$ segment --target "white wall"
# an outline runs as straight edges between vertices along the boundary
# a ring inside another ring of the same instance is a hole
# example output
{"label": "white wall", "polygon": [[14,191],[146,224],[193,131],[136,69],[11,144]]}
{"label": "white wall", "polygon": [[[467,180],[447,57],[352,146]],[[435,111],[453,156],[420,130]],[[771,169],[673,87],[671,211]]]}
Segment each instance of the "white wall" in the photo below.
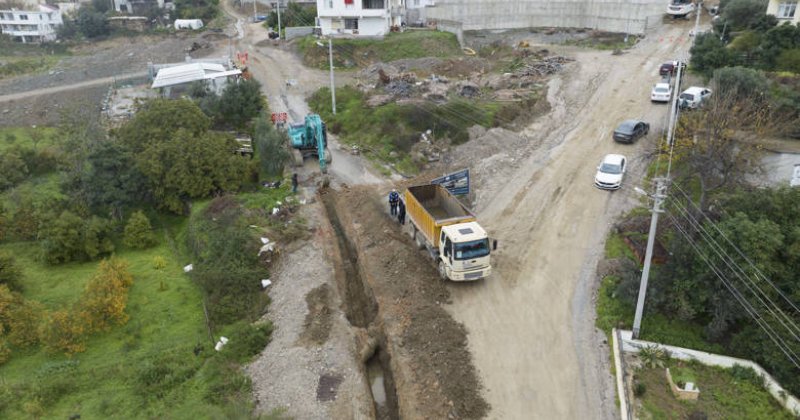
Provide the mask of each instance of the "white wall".
{"label": "white wall", "polygon": [[[359,18],[357,35],[364,36],[379,36],[384,35],[389,32],[388,18],[384,17],[380,17],[376,18]],[[344,18],[341,19],[341,23],[337,27],[333,27],[333,18],[327,17],[319,17],[320,27],[323,35],[334,35],[341,34],[346,35],[353,34],[353,31],[348,29],[344,29]]]}
{"label": "white wall", "polygon": [[459,24],[464,31],[479,30],[531,28],[538,27],[560,27],[589,28],[613,32],[628,32],[638,34],[644,33],[646,27],[660,21],[666,10],[666,0],[436,0],[435,5],[426,9],[428,21],[445,21],[451,24]]}

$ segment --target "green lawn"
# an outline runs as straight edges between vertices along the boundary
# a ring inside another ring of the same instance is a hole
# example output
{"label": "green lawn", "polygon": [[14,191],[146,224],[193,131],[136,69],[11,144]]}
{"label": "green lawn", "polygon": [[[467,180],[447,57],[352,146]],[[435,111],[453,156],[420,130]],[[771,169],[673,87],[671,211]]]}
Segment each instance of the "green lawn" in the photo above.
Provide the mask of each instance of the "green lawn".
{"label": "green lawn", "polygon": [[[455,35],[446,32],[432,31],[407,31],[402,33],[390,33],[382,39],[337,39],[333,41],[334,53],[334,67],[342,68],[365,67],[376,62],[388,62],[401,59],[408,59],[428,57],[441,57],[464,56]],[[327,44],[323,48],[316,44],[317,40],[311,36],[301,40],[299,44],[305,64],[312,67],[323,68],[327,69],[329,65]]]}
{"label": "green lawn", "polygon": [[[130,316],[128,323],[92,337],[87,342],[87,350],[72,357],[48,354],[42,349],[26,352],[14,352],[10,361],[0,368],[2,383],[20,397],[8,402],[2,416],[9,418],[31,416],[39,412],[51,418],[65,418],[78,412],[85,418],[124,417],[163,417],[182,418],[189,413],[212,413],[219,409],[203,401],[203,391],[207,386],[199,376],[189,376],[169,389],[161,398],[142,395],[138,381],[143,369],[159,359],[177,359],[196,370],[202,366],[203,357],[195,357],[191,350],[200,342],[207,353],[211,351],[211,344],[204,325],[201,293],[181,271],[185,261],[180,261],[165,243],[149,250],[117,252],[117,256],[129,262],[135,281],[130,291],[127,311]],[[2,246],[14,253],[25,270],[24,293],[26,298],[40,301],[50,310],[74,303],[97,266],[97,262],[50,266],[44,265],[35,259],[37,244],[18,243]],[[160,270],[153,269],[153,260],[157,255],[166,258],[167,266]],[[4,405],[0,394],[0,411]]]}
{"label": "green lawn", "polygon": [[672,360],[668,364],[673,375],[673,381],[683,381],[692,380],[700,390],[698,401],[679,401],[672,394],[668,387],[664,368],[648,368],[637,371],[634,376],[636,382],[644,385],[645,392],[639,399],[643,408],[637,413],[639,418],[648,419],[684,419],[695,413],[708,416],[694,418],[723,419],[772,420],[791,419],[796,418],[788,412],[760,385],[749,379],[738,374],[736,370],[711,367],[700,364]]}
{"label": "green lawn", "polygon": [[52,145],[54,141],[54,137],[57,129],[49,127],[0,127],[0,153],[4,152],[8,149],[16,146],[24,148],[45,147]]}
{"label": "green lawn", "polygon": [[43,55],[32,57],[14,57],[0,56],[0,79],[23,75],[30,75],[47,71],[58,63],[64,57],[59,55]]}

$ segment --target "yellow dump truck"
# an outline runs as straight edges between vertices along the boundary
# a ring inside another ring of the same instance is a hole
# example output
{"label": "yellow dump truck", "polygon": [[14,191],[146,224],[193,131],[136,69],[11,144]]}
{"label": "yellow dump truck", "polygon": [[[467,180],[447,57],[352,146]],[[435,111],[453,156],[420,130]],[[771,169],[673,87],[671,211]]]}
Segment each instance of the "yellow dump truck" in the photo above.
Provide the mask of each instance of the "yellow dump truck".
{"label": "yellow dump truck", "polygon": [[[408,187],[404,195],[407,214],[413,230],[413,236],[419,248],[426,249],[437,265],[441,278],[456,281],[469,281],[484,278],[491,274],[490,253],[490,240],[484,229],[477,223],[476,218],[466,207],[443,186],[435,184]],[[496,249],[497,241],[492,241],[491,249]]]}

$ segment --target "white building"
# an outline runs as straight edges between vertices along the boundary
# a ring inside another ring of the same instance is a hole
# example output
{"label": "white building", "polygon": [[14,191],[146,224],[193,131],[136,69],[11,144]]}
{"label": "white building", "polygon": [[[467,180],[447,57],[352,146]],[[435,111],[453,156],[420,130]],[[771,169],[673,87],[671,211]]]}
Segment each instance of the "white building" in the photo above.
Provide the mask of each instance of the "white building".
{"label": "white building", "polygon": [[238,69],[233,69],[229,70],[222,64],[211,62],[195,62],[171,66],[162,68],[158,70],[151,86],[154,89],[163,89],[163,95],[167,97],[175,96],[174,94],[180,95],[192,83],[197,82],[201,82],[205,83],[209,90],[217,94],[221,94],[229,80],[238,78],[242,75],[242,71]]}
{"label": "white building", "polygon": [[410,26],[423,26],[427,19],[425,8],[435,6],[435,0],[405,0],[406,15],[405,22]]}
{"label": "white building", "polygon": [[405,10],[405,0],[317,0],[318,25],[321,29],[323,35],[346,34],[368,36],[381,36],[389,33],[393,26],[400,27],[402,23]]}
{"label": "white building", "polygon": [[767,14],[774,15],[778,20],[780,25],[784,22],[790,22],[794,24],[800,24],[800,7],[798,7],[798,0],[769,0],[767,11]]}
{"label": "white building", "polygon": [[23,11],[14,9],[8,10],[0,10],[0,32],[10,36],[15,40],[23,43],[52,41],[56,39],[56,28],[63,24],[62,16],[60,10],[56,7],[43,4],[38,6],[38,11]]}
{"label": "white building", "polygon": [[113,0],[114,10],[121,13],[144,14],[150,7],[155,6],[160,9],[174,10],[174,5],[171,0]]}

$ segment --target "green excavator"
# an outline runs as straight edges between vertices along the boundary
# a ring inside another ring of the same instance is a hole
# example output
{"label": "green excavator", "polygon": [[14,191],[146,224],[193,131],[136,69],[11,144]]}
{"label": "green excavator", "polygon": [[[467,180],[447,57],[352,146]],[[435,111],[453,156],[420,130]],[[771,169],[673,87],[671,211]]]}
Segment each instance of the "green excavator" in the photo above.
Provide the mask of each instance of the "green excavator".
{"label": "green excavator", "polygon": [[322,173],[327,173],[327,166],[332,162],[332,156],[327,146],[327,133],[325,124],[318,114],[309,114],[305,116],[304,123],[290,124],[287,131],[291,142],[292,152],[296,166],[302,166],[305,156],[318,156],[320,168]]}

